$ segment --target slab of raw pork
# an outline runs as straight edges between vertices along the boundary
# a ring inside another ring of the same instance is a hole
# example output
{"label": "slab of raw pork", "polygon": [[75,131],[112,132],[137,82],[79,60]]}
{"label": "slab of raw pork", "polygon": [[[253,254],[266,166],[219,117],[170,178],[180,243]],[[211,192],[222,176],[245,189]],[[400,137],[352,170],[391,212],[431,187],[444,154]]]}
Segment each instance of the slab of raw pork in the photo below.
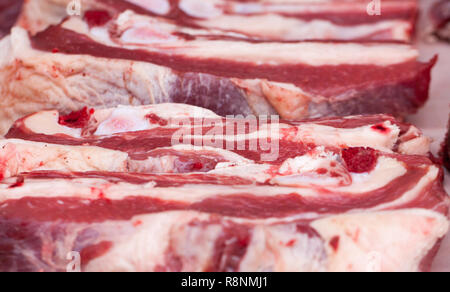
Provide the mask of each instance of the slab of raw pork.
{"label": "slab of raw pork", "polygon": [[207,110],[183,105],[169,104],[143,107],[123,107],[94,111],[89,109],[63,116],[54,111],[39,112],[19,120],[1,143],[0,152],[3,180],[0,184],[0,271],[61,271],[70,270],[93,271],[426,271],[439,247],[440,239],[447,233],[449,200],[442,186],[442,170],[427,157],[429,140],[416,128],[384,115],[313,120],[301,122],[279,122],[275,119],[224,119]]}
{"label": "slab of raw pork", "polygon": [[0,103],[1,132],[5,132],[13,121],[25,115],[44,109],[57,109],[63,111],[78,110],[85,106],[106,107],[121,104],[137,105],[169,102],[190,104],[210,109],[221,115],[236,114],[279,114],[282,118],[293,120],[330,116],[388,113],[400,116],[415,112],[427,101],[430,79],[430,72],[437,59],[425,63],[418,61],[418,51],[409,45],[382,43],[305,42],[255,42],[240,38],[238,34],[180,26],[170,20],[142,15],[127,11],[114,18],[98,22],[98,15],[81,18],[73,17],[30,38],[25,30],[16,27],[10,36],[1,42],[0,60],[0,89],[2,96]]}
{"label": "slab of raw pork", "polygon": [[417,0],[382,0],[382,7],[377,7],[372,1],[362,0],[341,1],[343,0],[309,1],[298,0],[284,1],[271,0],[267,1],[212,0],[81,0],[77,1],[59,0],[31,0],[26,3],[19,24],[34,34],[45,29],[48,25],[56,24],[70,13],[78,13],[82,15],[90,10],[102,10],[114,15],[128,10],[132,10],[142,14],[165,17],[185,26],[200,28],[216,29],[224,31],[238,33],[247,38],[262,40],[305,40],[310,39],[361,40],[380,40],[410,42],[415,28],[415,24],[418,12]]}
{"label": "slab of raw pork", "polygon": [[20,13],[23,2],[22,0],[0,0],[0,39],[6,35],[10,33],[11,27],[15,24]]}

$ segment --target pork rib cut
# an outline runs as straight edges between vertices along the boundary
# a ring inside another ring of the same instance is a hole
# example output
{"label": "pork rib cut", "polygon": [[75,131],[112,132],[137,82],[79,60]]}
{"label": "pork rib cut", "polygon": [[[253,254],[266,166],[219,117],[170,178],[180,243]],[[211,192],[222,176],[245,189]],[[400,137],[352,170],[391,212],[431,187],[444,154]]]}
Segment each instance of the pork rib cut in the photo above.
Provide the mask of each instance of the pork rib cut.
{"label": "pork rib cut", "polygon": [[437,59],[424,63],[418,61],[418,51],[408,45],[380,43],[310,42],[253,42],[230,33],[180,26],[170,20],[142,15],[127,11],[101,25],[73,17],[30,38],[24,29],[15,28],[10,37],[4,39],[0,44],[5,55],[0,70],[2,98],[0,102],[0,117],[3,123],[1,130],[6,131],[14,120],[36,111],[55,108],[64,112],[80,109],[85,106],[110,107],[122,104],[138,105],[170,102],[190,104],[210,109],[223,116],[230,114],[279,114],[283,119],[295,120],[328,116],[387,113],[400,116],[415,112],[427,101],[431,70]]}
{"label": "pork rib cut", "polygon": [[[222,118],[207,110],[184,105],[165,104],[145,107],[122,107],[94,111],[89,109],[63,116],[54,111],[39,112],[17,121],[2,143],[0,155],[4,179],[0,184],[0,271],[60,271],[72,265],[66,255],[80,254],[80,270],[87,271],[413,271],[428,270],[441,238],[448,232],[449,199],[442,186],[442,170],[427,157],[429,141],[417,128],[384,115],[362,116],[294,122],[267,120]],[[101,151],[106,156],[114,155],[114,162],[102,162]]]}
{"label": "pork rib cut", "polygon": [[[228,0],[129,0],[79,0],[81,15],[95,10],[99,19],[103,18],[101,11],[105,11],[111,15],[116,15],[127,10],[131,10],[141,14],[164,17],[185,26],[218,30],[240,34],[246,38],[257,40],[326,40],[330,39],[339,40],[373,40],[410,42],[415,28],[418,11],[417,0],[383,0],[381,15],[372,15],[378,11],[368,9],[370,1],[361,0],[343,1],[339,0],[317,1],[250,1]],[[66,9],[69,1],[59,0],[29,0],[25,5],[20,19],[19,24],[34,34],[45,29],[50,25],[56,24],[68,15]]]}

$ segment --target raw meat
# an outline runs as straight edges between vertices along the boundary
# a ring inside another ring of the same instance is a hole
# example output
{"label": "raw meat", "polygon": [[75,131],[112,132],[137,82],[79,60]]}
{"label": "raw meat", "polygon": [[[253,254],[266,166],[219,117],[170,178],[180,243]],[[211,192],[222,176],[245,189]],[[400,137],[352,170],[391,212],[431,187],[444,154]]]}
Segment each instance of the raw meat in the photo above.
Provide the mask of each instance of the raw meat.
{"label": "raw meat", "polygon": [[330,116],[386,113],[402,116],[415,112],[427,101],[431,70],[437,59],[424,63],[418,61],[418,51],[408,45],[380,43],[310,42],[257,42],[239,38],[236,34],[224,34],[218,31],[181,27],[169,20],[140,15],[127,11],[105,23],[104,15],[93,14],[83,20],[73,17],[30,38],[24,29],[15,28],[11,36],[3,40],[0,44],[5,54],[0,69],[1,85],[0,118],[3,123],[0,132],[4,132],[14,120],[36,111],[55,108],[62,111],[78,110],[85,106],[108,107],[124,104],[136,105],[169,102],[190,104],[210,109],[223,116],[230,114],[280,114],[282,118],[292,120]]}
{"label": "raw meat", "polygon": [[431,18],[433,25],[434,31],[434,35],[439,39],[445,41],[450,42],[450,0],[441,0],[434,3],[432,7],[430,12]]}
{"label": "raw meat", "polygon": [[[448,214],[450,202],[442,186],[442,170],[427,157],[429,141],[417,128],[383,115],[313,120],[301,122],[278,122],[276,116],[269,120],[222,118],[209,111],[184,105],[163,104],[143,107],[123,107],[94,111],[87,109],[63,117],[54,111],[39,112],[17,121],[3,142],[0,154],[4,179],[0,184],[0,271],[63,271],[78,266],[83,271],[427,271],[438,248],[440,240],[449,230]],[[99,155],[78,155],[88,150],[116,155],[115,164],[102,163]],[[56,155],[64,150],[72,156]],[[80,261],[72,263],[78,254]]]}
{"label": "raw meat", "polygon": [[21,11],[21,9],[23,2],[22,0],[0,0],[0,39],[6,35],[9,34],[11,28],[15,23]]}
{"label": "raw meat", "polygon": [[[76,165],[79,169],[70,168],[65,170],[75,171],[103,170],[120,172],[126,165],[131,172],[168,172],[172,173],[196,171],[210,171],[225,163],[248,164],[252,162],[277,165],[313,150],[320,145],[336,152],[336,144],[354,148],[369,147],[381,151],[412,155],[428,155],[430,141],[414,126],[400,123],[388,116],[382,115],[336,119],[315,120],[308,122],[287,122],[277,123],[276,117],[273,117],[275,125],[272,130],[270,119],[264,124],[250,124],[257,119],[230,119],[224,120],[210,111],[190,106],[174,104],[164,104],[144,107],[120,107],[112,109],[90,111],[86,109],[66,116],[61,116],[55,111],[46,111],[33,114],[16,122],[6,136],[9,140],[4,140],[0,157],[4,168],[0,173],[5,177],[23,172],[37,170],[64,170],[60,165],[71,167],[73,161],[78,161]],[[113,162],[105,163],[98,147],[113,150],[103,155],[116,157]],[[231,152],[219,151],[215,148],[226,149],[230,144],[232,148]],[[83,157],[89,157],[87,164],[83,164]],[[232,136],[237,131],[244,132],[239,136]],[[20,139],[38,143],[31,143],[13,139]],[[51,162],[50,169],[45,159]],[[226,135],[231,135],[234,139],[228,139]],[[265,177],[256,180],[266,181]],[[192,121],[189,117],[198,117]],[[120,155],[121,151],[129,155]],[[202,159],[197,158],[201,152]],[[362,141],[359,136],[366,137]],[[353,157],[353,153],[347,152]]]}
{"label": "raw meat", "polygon": [[379,15],[376,6],[368,6],[372,1],[362,0],[343,1],[339,0],[317,1],[279,1],[199,0],[132,0],[128,1],[118,0],[81,0],[78,7],[73,2],[58,0],[33,0],[28,1],[22,14],[20,24],[34,34],[45,29],[49,24],[56,24],[67,16],[66,5],[72,3],[70,11],[75,14],[77,8],[82,16],[88,10],[104,10],[113,15],[123,12],[128,9],[143,14],[168,18],[184,26],[199,28],[216,29],[224,31],[238,33],[247,38],[262,40],[299,40],[314,39],[357,40],[380,40],[410,42],[415,28],[415,24],[418,12],[417,0],[384,0]]}

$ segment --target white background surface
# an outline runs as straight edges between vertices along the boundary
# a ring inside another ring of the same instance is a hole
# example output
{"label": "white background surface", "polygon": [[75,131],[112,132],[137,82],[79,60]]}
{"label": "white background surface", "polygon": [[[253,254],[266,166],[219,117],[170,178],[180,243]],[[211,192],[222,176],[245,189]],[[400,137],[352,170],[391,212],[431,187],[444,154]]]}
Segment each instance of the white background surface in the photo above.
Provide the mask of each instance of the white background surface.
{"label": "white background surface", "polygon": [[[433,72],[430,99],[427,105],[416,115],[409,118],[408,121],[415,124],[423,130],[425,135],[433,138],[434,142],[432,146],[433,153],[437,154],[444,139],[450,112],[450,44],[442,43],[430,43],[427,36],[429,33],[430,24],[428,16],[428,9],[433,1],[427,0],[421,0],[422,11],[417,39],[418,45],[421,52],[421,60],[428,60],[438,53],[439,61]],[[435,260],[432,271],[443,271],[450,272],[450,233],[444,241],[440,251]],[[445,184],[447,192],[450,194],[450,175],[447,171]]]}

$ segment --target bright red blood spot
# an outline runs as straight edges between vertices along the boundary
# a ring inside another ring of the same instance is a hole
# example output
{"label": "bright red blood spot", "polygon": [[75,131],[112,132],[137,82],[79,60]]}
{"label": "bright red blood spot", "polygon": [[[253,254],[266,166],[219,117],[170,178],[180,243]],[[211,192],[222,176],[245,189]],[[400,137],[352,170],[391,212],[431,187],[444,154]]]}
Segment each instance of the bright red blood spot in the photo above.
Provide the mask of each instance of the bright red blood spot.
{"label": "bright red blood spot", "polygon": [[90,109],[90,110],[86,107],[85,106],[82,110],[70,113],[70,114],[64,116],[60,116],[58,122],[59,124],[73,128],[84,128],[88,123],[90,119],[90,117],[95,113],[94,109]]}
{"label": "bright red blood spot", "polygon": [[133,225],[135,227],[137,227],[143,224],[144,223],[140,220],[138,220],[134,222]]}
{"label": "bright red blood spot", "polygon": [[159,124],[161,126],[166,126],[168,125],[168,121],[164,119],[163,119],[155,114],[151,113],[153,114],[149,114],[145,117],[150,121],[151,124]]}
{"label": "bright red blood spot", "polygon": [[250,241],[250,237],[248,236],[243,236],[238,239],[238,244],[242,247],[247,247],[249,245]]}
{"label": "bright red blood spot", "polygon": [[331,247],[332,247],[335,252],[339,249],[340,237],[338,236],[336,236],[332,238],[329,243]]}
{"label": "bright red blood spot", "polygon": [[24,185],[24,181],[25,181],[24,177],[18,177],[16,183],[12,185],[8,188],[11,188],[9,189],[16,188],[20,187]]}
{"label": "bright red blood spot", "polygon": [[107,11],[101,10],[91,10],[86,12],[84,16],[84,20],[88,23],[89,27],[103,26],[104,25],[111,19],[111,17]]}
{"label": "bright red blood spot", "polygon": [[321,169],[317,169],[317,171],[316,171],[319,175],[323,175],[328,173],[328,170],[324,168],[319,168]]}
{"label": "bright red blood spot", "polygon": [[379,124],[371,127],[372,129],[385,134],[389,133],[390,130],[382,124]]}
{"label": "bright red blood spot", "polygon": [[113,243],[108,241],[104,241],[94,245],[92,245],[85,248],[80,252],[81,260],[82,265],[84,266],[88,264],[88,263],[96,258],[100,257],[107,253],[112,247]]}
{"label": "bright red blood spot", "polygon": [[357,148],[350,148],[342,150],[342,157],[346,163],[347,167],[350,172],[357,173],[362,173],[369,172],[375,168],[378,158],[376,150],[369,148],[355,147]]}
{"label": "bright red blood spot", "polygon": [[193,164],[192,167],[193,170],[199,170],[203,169],[203,164],[201,162],[197,162]]}
{"label": "bright red blood spot", "polygon": [[296,244],[296,240],[294,239],[293,239],[288,242],[286,244],[287,247],[292,247]]}
{"label": "bright red blood spot", "polygon": [[99,199],[105,199],[105,194],[102,192],[100,192],[98,196]]}
{"label": "bright red blood spot", "polygon": [[333,170],[330,174],[331,177],[333,178],[337,178],[341,176],[340,174],[334,171]]}
{"label": "bright red blood spot", "polygon": [[59,49],[58,48],[54,48],[52,51],[52,53],[58,53],[59,51]]}

